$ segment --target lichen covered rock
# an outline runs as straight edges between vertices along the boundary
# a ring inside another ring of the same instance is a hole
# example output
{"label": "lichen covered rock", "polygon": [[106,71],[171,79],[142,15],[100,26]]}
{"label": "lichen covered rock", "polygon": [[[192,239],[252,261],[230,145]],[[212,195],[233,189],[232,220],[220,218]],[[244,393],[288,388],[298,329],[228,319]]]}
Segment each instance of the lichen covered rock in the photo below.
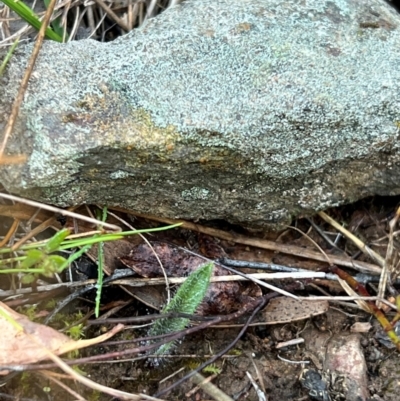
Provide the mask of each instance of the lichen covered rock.
{"label": "lichen covered rock", "polygon": [[[252,227],[285,224],[294,216],[353,201],[372,194],[391,195],[400,193],[400,155],[398,137],[400,114],[400,18],[392,8],[382,1],[312,0],[301,2],[294,0],[204,0],[183,2],[148,22],[144,27],[107,44],[89,40],[60,44],[46,41],[39,58],[19,118],[16,130],[7,148],[9,154],[24,152],[28,157],[26,165],[3,167],[0,171],[0,182],[12,192],[61,206],[83,203],[107,204],[175,218],[198,219],[222,219]],[[6,115],[32,48],[28,44],[18,50],[9,67],[0,102],[0,115]]]}

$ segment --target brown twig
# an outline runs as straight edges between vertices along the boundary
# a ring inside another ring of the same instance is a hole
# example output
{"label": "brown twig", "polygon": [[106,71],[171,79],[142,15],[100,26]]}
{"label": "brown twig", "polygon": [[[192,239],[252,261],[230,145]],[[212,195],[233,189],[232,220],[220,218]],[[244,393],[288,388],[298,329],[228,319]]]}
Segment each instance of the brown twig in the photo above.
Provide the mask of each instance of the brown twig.
{"label": "brown twig", "polygon": [[18,93],[16,98],[13,104],[11,112],[6,126],[2,143],[0,147],[0,159],[2,159],[8,139],[11,134],[15,124],[20,108],[25,93],[37,58],[43,42],[45,35],[46,30],[50,21],[54,8],[56,0],[50,0],[47,10],[43,19],[41,27],[39,31],[37,39],[29,61],[28,66],[22,79]]}
{"label": "brown twig", "polygon": [[20,222],[19,219],[15,218],[14,219],[14,220],[6,235],[5,236],[1,242],[0,240],[0,248],[4,247],[9,241],[13,235],[14,235],[18,228]]}
{"label": "brown twig", "polygon": [[16,251],[16,250],[30,239],[34,237],[45,230],[50,227],[56,222],[56,218],[54,217],[50,217],[50,218],[46,220],[33,229],[17,242],[11,247],[12,251]]}
{"label": "brown twig", "polygon": [[383,268],[385,265],[385,259],[383,258],[376,252],[369,247],[357,237],[353,234],[343,227],[332,218],[324,212],[319,212],[318,215],[324,220],[330,224],[336,229],[353,242],[365,255],[370,257]]}
{"label": "brown twig", "polygon": [[125,32],[129,32],[130,31],[129,26],[110,9],[103,1],[104,0],[95,0],[96,3],[107,13],[110,18],[122,28]]}
{"label": "brown twig", "polygon": [[[139,338],[135,339],[138,341],[145,341],[163,338],[165,342],[169,342],[176,341],[188,335],[199,331],[219,323],[237,319],[245,314],[255,310],[263,302],[271,299],[277,296],[277,293],[269,293],[264,297],[246,305],[238,311],[224,316],[218,316],[211,320],[202,323],[196,326],[174,333],[163,335]],[[92,363],[97,363],[101,361],[125,357],[130,355],[134,355],[152,350],[159,347],[162,343],[158,342],[151,344],[134,348],[130,348],[122,351],[118,351],[72,360],[65,360],[64,362],[69,365],[74,365]],[[13,365],[1,366],[0,368],[19,371],[49,369],[56,367],[51,363],[46,364],[28,365]],[[291,285],[291,289],[298,287],[297,285]]]}
{"label": "brown twig", "polygon": [[[121,208],[113,208],[116,210],[151,220],[171,224],[182,223],[181,228],[183,228],[216,237],[225,240],[269,250],[276,251],[305,258],[326,262],[325,256],[317,252],[297,246],[283,244],[267,240],[255,238],[250,238],[242,235],[229,233],[221,230],[208,227],[182,220],[175,220],[146,214],[138,213]],[[349,267],[364,273],[379,274],[381,273],[381,268],[373,264],[354,260],[350,258],[334,255],[329,255],[331,262],[337,265]]]}
{"label": "brown twig", "polygon": [[[375,303],[366,300],[365,304],[371,314],[373,314],[379,322],[384,330],[387,334],[391,341],[395,344],[396,348],[400,351],[400,340],[396,333],[392,324],[388,320],[381,309],[377,307]],[[360,294],[364,296],[369,296],[368,292],[364,286],[356,281],[353,277],[344,271],[335,266],[331,266],[331,271],[336,274],[342,279],[355,291]]]}

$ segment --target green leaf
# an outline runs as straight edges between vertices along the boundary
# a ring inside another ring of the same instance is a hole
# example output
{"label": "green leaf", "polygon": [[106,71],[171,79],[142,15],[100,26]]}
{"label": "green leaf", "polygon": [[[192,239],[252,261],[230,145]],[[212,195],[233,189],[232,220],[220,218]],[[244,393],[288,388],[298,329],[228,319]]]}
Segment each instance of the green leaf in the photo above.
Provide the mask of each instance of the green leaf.
{"label": "green leaf", "polygon": [[[42,23],[39,18],[34,11],[21,1],[15,0],[0,0],[5,4],[11,9],[15,12],[30,25],[39,31],[42,25]],[[47,27],[45,33],[47,38],[59,42],[63,41],[62,37],[55,33],[51,28]]]}
{"label": "green leaf", "polygon": [[[208,288],[214,263],[210,262],[202,266],[192,273],[180,287],[171,301],[161,312],[163,314],[173,312],[191,314],[193,314],[203,299]],[[165,318],[157,320],[150,331],[149,335],[159,335],[166,334],[182,330],[186,327],[190,320],[186,318]],[[158,354],[163,354],[169,351],[173,343],[172,342],[161,345],[155,353]]]}
{"label": "green leaf", "polygon": [[65,264],[66,260],[65,258],[59,255],[50,255],[45,258],[42,265],[44,271],[43,274],[47,277],[51,277],[56,273],[61,273],[64,269]]}
{"label": "green leaf", "polygon": [[22,262],[20,268],[23,269],[27,269],[33,266],[41,261],[46,255],[40,250],[36,249],[32,249],[27,252],[25,260]]}
{"label": "green leaf", "polygon": [[205,373],[216,374],[220,374],[222,371],[218,366],[214,364],[211,364],[207,366],[202,370]]}
{"label": "green leaf", "polygon": [[33,283],[36,279],[36,276],[33,274],[27,273],[22,276],[21,281],[24,284],[29,284]]}
{"label": "green leaf", "polygon": [[58,231],[53,237],[48,240],[46,244],[44,249],[46,253],[51,253],[55,251],[59,250],[61,244],[70,233],[70,230],[66,229],[61,229],[63,230]]}
{"label": "green leaf", "polygon": [[68,259],[66,260],[65,261],[61,268],[63,270],[77,259],[87,252],[93,246],[91,245],[87,245],[85,246],[71,254],[70,255]]}

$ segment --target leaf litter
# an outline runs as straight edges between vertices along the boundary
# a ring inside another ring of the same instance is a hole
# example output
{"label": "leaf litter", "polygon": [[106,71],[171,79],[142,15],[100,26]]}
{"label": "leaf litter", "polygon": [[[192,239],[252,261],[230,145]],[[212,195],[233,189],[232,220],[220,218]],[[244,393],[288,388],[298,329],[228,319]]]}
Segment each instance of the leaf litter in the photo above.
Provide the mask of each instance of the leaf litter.
{"label": "leaf litter", "polygon": [[[297,333],[304,329],[302,325],[295,322],[301,318],[313,317],[323,313],[326,309],[326,303],[320,310],[315,306],[321,306],[316,302],[308,303],[308,301],[299,303],[295,301],[283,298],[280,300],[270,301],[270,306],[265,309],[261,314],[263,319],[282,324],[284,326],[269,329],[255,328],[247,332],[245,341],[241,342],[239,347],[256,352],[259,351],[263,356],[256,362],[263,366],[262,370],[262,374],[266,383],[267,390],[272,397],[279,397],[283,399],[292,399],[297,398],[301,395],[296,388],[295,384],[298,383],[299,371],[295,364],[287,374],[289,361],[293,360],[293,362],[304,360],[301,347],[297,347],[297,350],[291,349],[278,351],[285,357],[286,362],[276,361],[276,352],[273,352],[273,344],[270,339],[277,333],[279,334],[278,341],[283,341],[290,340],[290,337],[297,337]],[[138,245],[133,245],[131,250],[124,255],[121,259],[125,265],[144,277],[161,276],[159,265],[144,257],[138,257],[132,253],[138,249]],[[239,389],[234,386],[244,384],[239,380],[232,382],[232,375],[237,375],[245,369],[250,368],[245,363],[245,357],[240,355],[235,363],[239,364],[237,369],[232,365],[225,365],[223,373],[226,376],[221,376],[219,384],[226,392],[230,394]],[[365,319],[365,315],[358,315],[352,318],[348,317],[344,322],[339,324],[337,319],[331,308],[327,312],[327,318],[330,323],[326,325],[325,338],[329,338],[331,331],[339,335],[346,332],[347,328],[353,323],[355,319]],[[179,348],[179,354],[184,353],[190,353],[189,349],[184,347],[190,345],[193,347],[191,353],[201,356],[208,353],[202,347],[204,341],[204,337],[200,337],[197,342],[195,338],[191,338],[184,342],[188,345]],[[183,269],[177,273],[171,269],[172,273],[169,272],[168,259],[179,247],[171,246],[170,250],[165,252],[167,256],[162,259],[163,264],[167,272],[170,277],[184,277],[190,275],[190,269],[183,263]],[[207,337],[212,338],[212,348],[217,350],[221,348],[228,339],[229,333],[224,330],[216,330],[207,332]],[[287,263],[292,266],[297,264],[300,267],[304,267],[307,263],[314,270],[318,269],[321,264],[307,260],[295,261],[292,256],[292,261]],[[262,256],[262,260],[266,261],[270,260],[276,263],[282,257],[282,253],[276,253],[272,255]],[[300,241],[304,240],[300,237],[293,241],[293,234],[291,239],[286,238],[286,243],[291,243],[299,245],[305,249],[310,244],[305,244]],[[350,242],[343,244],[343,240],[338,245],[351,255],[352,247]],[[377,347],[373,342],[368,345],[369,352],[382,352],[382,348]],[[313,328],[309,337],[308,343],[312,344],[319,331]],[[252,256],[252,254],[260,258],[263,253],[255,252],[253,248],[242,253]],[[233,306],[223,307],[226,309],[234,309],[242,304],[243,300],[239,297]],[[373,341],[373,332],[362,336],[365,345],[367,341]],[[186,264],[191,265],[195,268],[204,263],[204,259],[199,257],[199,262],[197,265],[194,260]],[[185,258],[176,256],[172,264],[180,265]],[[306,232],[307,226],[303,221],[299,220],[299,225]],[[151,386],[149,382],[148,392],[153,392],[157,386]],[[247,284],[241,283],[238,291],[248,287]],[[373,244],[376,250],[380,246],[377,239]],[[390,397],[390,393],[386,392],[386,400],[397,399]],[[264,341],[262,334],[263,330],[267,332],[266,338]],[[330,289],[332,294],[339,289],[332,287]],[[378,379],[384,381],[384,375],[380,375]],[[226,271],[222,269],[221,275],[227,275]],[[317,223],[322,227],[323,223],[317,219]],[[372,383],[377,380],[372,377],[369,377]],[[224,383],[223,377],[231,379]],[[307,292],[311,291],[311,287],[306,287]],[[369,261],[364,256],[361,261]],[[397,367],[393,367],[392,372],[396,371]],[[330,250],[327,250],[329,256],[331,256]],[[160,247],[157,251],[160,256]],[[157,246],[157,241],[152,243]],[[342,342],[342,336],[338,339]],[[274,378],[278,378],[276,384]],[[329,213],[333,214],[336,212],[332,211]],[[376,324],[373,330],[376,331]],[[327,232],[326,225],[324,231]],[[230,251],[230,256],[234,257]],[[335,256],[335,251],[331,253]],[[277,384],[282,381],[282,385]],[[186,387],[181,387],[182,391]],[[318,241],[318,238],[312,237]],[[364,228],[360,227],[359,231]],[[286,285],[283,281],[281,284]]]}
{"label": "leaf litter", "polygon": [[[167,243],[157,242],[151,242],[153,250],[147,244],[142,244],[135,246],[127,256],[120,258],[121,262],[141,276],[149,278],[156,277],[161,275],[160,267],[154,253],[155,252],[161,261],[168,277],[186,277],[205,263],[204,258],[185,252],[184,249]],[[211,283],[203,301],[197,310],[198,315],[214,315],[231,313],[239,309],[245,304],[254,300],[262,295],[261,289],[258,285],[251,282],[246,283],[232,282]],[[217,263],[213,270],[212,277],[227,275],[231,274]]]}

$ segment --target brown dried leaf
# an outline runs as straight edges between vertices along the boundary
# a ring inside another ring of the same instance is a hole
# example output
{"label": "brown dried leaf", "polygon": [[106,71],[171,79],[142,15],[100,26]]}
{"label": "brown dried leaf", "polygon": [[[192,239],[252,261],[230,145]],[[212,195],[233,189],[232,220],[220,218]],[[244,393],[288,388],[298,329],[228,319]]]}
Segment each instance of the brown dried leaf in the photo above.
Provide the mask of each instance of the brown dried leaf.
{"label": "brown dried leaf", "polygon": [[[20,365],[36,363],[49,357],[49,351],[56,355],[58,355],[95,344],[109,338],[117,332],[123,329],[123,325],[119,325],[115,327],[109,332],[94,339],[74,341],[65,335],[47,326],[30,321],[27,317],[16,312],[10,308],[5,303],[0,302],[0,326],[2,330],[2,336],[0,346],[0,365]],[[8,371],[3,370],[0,375],[8,374]],[[3,316],[3,315],[9,316],[10,320]]]}
{"label": "brown dried leaf", "polygon": [[[203,302],[198,309],[198,313],[202,315],[230,313],[239,309],[246,303],[262,295],[260,288],[254,283],[223,282],[219,283],[211,283]],[[179,248],[165,243],[157,242],[152,242],[152,246],[160,259],[168,277],[186,277],[192,272],[205,263],[204,259],[198,256],[190,254]],[[122,262],[143,277],[156,277],[162,275],[160,267],[156,258],[152,250],[145,244],[140,244],[132,249],[128,256],[120,258]],[[229,275],[230,273],[219,265],[215,265],[213,272],[213,276]]]}
{"label": "brown dried leaf", "polygon": [[279,297],[271,300],[263,311],[263,320],[268,324],[286,323],[301,320],[325,313],[326,313],[329,307],[328,301],[316,301],[298,300],[287,297]]}
{"label": "brown dried leaf", "polygon": [[204,256],[211,259],[220,259],[227,256],[222,246],[217,243],[215,238],[205,234],[199,233],[197,237],[198,239],[198,244],[200,253]]}
{"label": "brown dried leaf", "polygon": [[[0,314],[0,326],[2,329],[2,340],[0,344],[0,365],[31,364],[47,358],[47,354],[46,349],[58,355],[58,350],[64,345],[73,341],[65,335],[49,327],[36,323],[30,321],[27,317],[16,312],[3,303],[0,303],[1,310],[22,326],[23,330],[19,330],[11,322]],[[32,341],[32,336],[36,340]]]}

